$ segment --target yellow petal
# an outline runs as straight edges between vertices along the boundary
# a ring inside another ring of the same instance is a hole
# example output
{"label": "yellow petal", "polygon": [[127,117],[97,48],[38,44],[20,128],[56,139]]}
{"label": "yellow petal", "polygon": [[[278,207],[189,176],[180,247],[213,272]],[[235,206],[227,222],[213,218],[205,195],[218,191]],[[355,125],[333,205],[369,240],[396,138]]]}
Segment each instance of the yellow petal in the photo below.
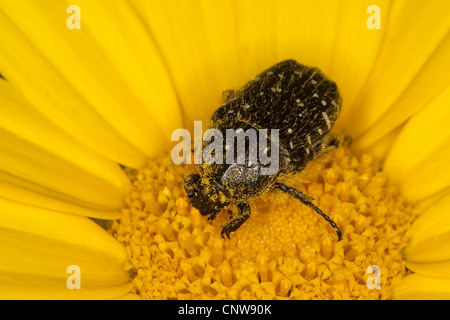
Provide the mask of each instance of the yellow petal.
{"label": "yellow petal", "polygon": [[102,208],[93,209],[93,203],[84,203],[79,200],[67,195],[62,194],[31,182],[17,177],[0,170],[0,193],[2,197],[6,198],[27,204],[66,213],[74,214],[101,219],[119,219],[122,215],[121,211]]}
{"label": "yellow petal", "polygon": [[[377,56],[375,66],[371,71],[368,79],[355,102],[359,112],[352,112],[342,125],[348,130],[348,134],[356,138],[376,122],[389,109],[408,87],[415,78],[427,64],[430,58],[439,47],[446,36],[450,26],[450,1],[429,1],[426,6],[419,0],[392,1],[392,9],[381,11],[381,19],[387,19],[386,30],[383,42]],[[442,77],[447,78],[448,74]]]}
{"label": "yellow petal", "polygon": [[188,126],[194,120],[206,120],[219,105],[222,92],[239,85],[239,63],[237,55],[236,34],[232,3],[228,1],[209,1],[179,0],[167,2],[143,0],[133,2],[148,26],[164,58],[173,80],[179,97],[187,118]]}
{"label": "yellow petal", "polygon": [[293,1],[277,1],[278,6],[277,11],[272,14],[272,18],[268,22],[275,21],[277,30],[277,55],[279,60],[293,58],[304,64],[321,68],[326,74],[328,72],[332,57],[333,46],[335,41],[336,33],[336,26],[338,23],[339,2],[335,1]]}
{"label": "yellow petal", "polygon": [[400,133],[404,126],[399,126],[380,139],[375,143],[365,148],[360,149],[360,144],[359,146],[357,142],[360,140],[357,140],[355,144],[352,144],[352,148],[356,151],[354,152],[362,155],[363,154],[371,154],[377,158],[381,160],[385,159],[389,153],[396,139]]}
{"label": "yellow petal", "polygon": [[[359,1],[344,0],[346,1],[340,1],[340,6],[338,11],[337,22],[335,26],[336,32],[335,40],[333,49],[331,53],[329,71],[328,75],[337,83],[343,99],[343,105],[340,120],[336,125],[338,127],[345,122],[344,119],[355,112],[361,112],[361,106],[354,103],[357,96],[364,85],[376,60],[378,51],[387,28],[387,16],[390,11],[391,1],[377,1],[376,4],[380,9],[382,15],[380,21],[381,25],[381,29],[369,29],[367,26],[367,20],[372,14],[367,14],[367,8],[375,3],[369,0]],[[350,132],[344,128],[339,129]]]}
{"label": "yellow petal", "polygon": [[[1,145],[0,160],[2,169],[1,180],[2,195],[26,203],[25,194],[40,193],[44,196],[51,196],[56,199],[74,203],[90,203],[92,207],[103,208],[120,208],[123,204],[123,196],[130,187],[129,181],[117,164],[84,146],[36,110],[30,102],[26,100],[20,92],[6,81],[0,81],[0,127]],[[30,192],[17,190],[18,186],[32,191]]]}
{"label": "yellow petal", "polygon": [[450,299],[450,279],[445,279],[428,277],[416,274],[412,274],[405,277],[401,283],[392,288],[392,299],[403,300],[409,299],[414,300],[423,300],[428,299],[432,300],[443,299],[447,300]]}
{"label": "yellow petal", "polygon": [[145,162],[144,156],[126,142],[97,114],[91,108],[51,65],[29,40],[5,14],[0,9],[0,33],[3,40],[1,46],[0,65],[4,76],[12,83],[43,113],[65,130],[93,149],[121,163],[132,166],[139,166]]}
{"label": "yellow petal", "polygon": [[[120,2],[116,4],[80,3],[82,15],[82,30],[69,30],[66,25],[68,3],[58,1],[30,2],[25,6],[18,6],[16,2],[8,1],[0,5],[2,42],[0,60],[2,74],[45,114],[72,135],[95,150],[120,163],[137,167],[145,162],[144,155],[152,156],[167,148],[168,132],[181,125],[181,121],[178,104],[169,77],[149,35],[126,3]],[[117,6],[121,8],[109,11],[106,6]],[[118,31],[119,25],[124,29]]]}
{"label": "yellow petal", "polygon": [[422,263],[407,261],[406,266],[409,269],[418,274],[435,278],[450,279],[450,260],[446,260],[448,261],[430,262],[426,263]]}
{"label": "yellow petal", "polygon": [[416,203],[414,208],[417,213],[420,214],[422,213],[434,205],[442,199],[447,196],[450,195],[450,186],[439,192],[427,197],[422,199]]}
{"label": "yellow petal", "polygon": [[359,149],[366,148],[374,143],[382,137],[387,135],[393,130],[422,109],[450,85],[450,74],[445,66],[450,65],[450,34],[449,32],[442,42],[424,65],[404,92],[368,131],[355,141],[354,147]]}
{"label": "yellow petal", "polygon": [[[124,248],[103,229],[88,218],[54,212],[39,208],[0,198],[0,209],[1,213],[0,226],[0,261],[0,298],[5,299],[77,299],[110,298],[118,297],[128,292],[130,279],[125,267],[127,256]],[[69,277],[79,275],[80,290],[67,285],[68,281],[74,284],[75,280]],[[71,266],[79,267],[78,274],[73,270]]]}
{"label": "yellow petal", "polygon": [[450,148],[448,148],[450,141],[450,130],[447,130],[450,117],[450,108],[448,108],[450,101],[450,87],[449,87],[438,96],[424,109],[413,117],[405,126],[396,140],[390,151],[385,163],[385,171],[389,174],[391,179],[401,187],[402,193],[410,199],[416,201],[438,192],[449,186],[450,176],[450,172],[447,168],[450,161]]}
{"label": "yellow petal", "polygon": [[434,262],[450,260],[450,224],[447,222],[450,221],[450,195],[447,195],[419,216],[408,231],[407,236],[411,238],[409,243],[404,252],[407,260],[415,262]]}
{"label": "yellow petal", "polygon": [[[224,90],[238,88],[264,69],[284,59],[294,58],[302,63],[320,67],[326,71],[330,65],[335,36],[339,3],[334,1],[311,2],[307,1],[171,1],[170,5],[157,1],[143,1],[135,0],[134,4],[143,17],[152,32],[169,68],[189,124],[192,120],[207,119],[221,103],[221,95]],[[203,18],[199,20],[199,12]]]}
{"label": "yellow petal", "polygon": [[231,1],[234,8],[236,45],[239,64],[239,68],[235,71],[240,77],[241,85],[260,72],[271,65],[277,63],[281,52],[276,49],[279,30],[277,14],[279,5],[279,2],[271,0],[253,1],[238,1]]}
{"label": "yellow petal", "polygon": [[[125,112],[126,116],[130,117],[140,130],[138,134],[147,138],[152,144],[139,145],[148,155],[158,154],[154,150],[159,147],[159,135],[164,139],[170,139],[172,131],[182,125],[181,111],[176,93],[162,57],[151,36],[128,1],[119,1],[109,2],[82,0],[75,1],[83,11],[83,20],[93,37],[99,44],[117,70],[118,74],[109,76],[113,79],[101,79],[103,86],[105,80],[109,80],[107,89],[110,96],[112,90],[124,90],[117,99],[122,103],[120,112]],[[87,87],[84,96],[92,95],[92,88]],[[99,105],[104,113],[112,107],[105,108],[103,103]],[[108,120],[113,121],[116,114],[111,114]],[[119,85],[115,82],[114,77],[122,80]],[[162,145],[164,150],[165,144],[168,140],[163,140]],[[127,133],[131,128],[125,128]],[[72,0],[66,2],[72,4]]]}
{"label": "yellow petal", "polygon": [[64,195],[77,199],[86,204],[92,203],[100,208],[112,209],[122,207],[124,203],[122,192],[107,182],[102,180],[70,163],[63,160],[58,156],[42,149],[24,140],[9,132],[0,129],[0,165],[8,173],[14,176],[21,177],[26,177],[28,181],[48,188]]}

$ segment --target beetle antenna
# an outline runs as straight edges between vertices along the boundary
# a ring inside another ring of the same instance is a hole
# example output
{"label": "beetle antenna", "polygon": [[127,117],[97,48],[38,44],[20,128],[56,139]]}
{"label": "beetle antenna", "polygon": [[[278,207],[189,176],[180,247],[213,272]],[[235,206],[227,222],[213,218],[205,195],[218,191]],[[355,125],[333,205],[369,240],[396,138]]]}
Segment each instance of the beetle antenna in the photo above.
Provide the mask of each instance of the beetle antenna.
{"label": "beetle antenna", "polygon": [[330,218],[311,202],[314,198],[311,197],[294,188],[288,186],[282,183],[276,182],[274,185],[274,187],[292,196],[313,209],[319,214],[335,229],[338,236],[338,241],[342,241],[342,234],[340,230],[337,226],[335,222]]}

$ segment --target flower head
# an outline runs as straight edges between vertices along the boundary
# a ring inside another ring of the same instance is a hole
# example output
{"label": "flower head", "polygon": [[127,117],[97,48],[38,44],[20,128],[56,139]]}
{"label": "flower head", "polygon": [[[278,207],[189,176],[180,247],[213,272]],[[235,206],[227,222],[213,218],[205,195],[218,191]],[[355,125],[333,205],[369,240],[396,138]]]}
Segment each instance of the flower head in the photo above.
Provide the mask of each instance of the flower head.
{"label": "flower head", "polygon": [[[183,187],[184,168],[175,166],[168,157],[152,161],[137,174],[133,190],[128,199],[129,206],[120,222],[113,227],[115,237],[125,245],[136,274],[134,281],[135,288],[144,298],[159,299],[312,299],[389,298],[391,285],[399,282],[406,273],[401,251],[406,245],[405,234],[412,220],[412,205],[407,203],[393,186],[389,185],[373,157],[365,155],[358,159],[346,148],[342,146],[330,156],[318,162],[310,163],[304,174],[293,177],[291,184],[301,187],[306,175],[308,180],[304,187],[341,227],[345,240],[338,242],[332,228],[313,211],[296,200],[283,194],[268,192],[252,201],[252,216],[242,227],[232,234],[231,240],[220,238],[220,228],[228,219],[227,210],[223,210],[221,216],[213,221],[208,221],[190,204]],[[366,270],[371,265],[379,266],[382,275],[380,291],[366,284],[371,273]]]}

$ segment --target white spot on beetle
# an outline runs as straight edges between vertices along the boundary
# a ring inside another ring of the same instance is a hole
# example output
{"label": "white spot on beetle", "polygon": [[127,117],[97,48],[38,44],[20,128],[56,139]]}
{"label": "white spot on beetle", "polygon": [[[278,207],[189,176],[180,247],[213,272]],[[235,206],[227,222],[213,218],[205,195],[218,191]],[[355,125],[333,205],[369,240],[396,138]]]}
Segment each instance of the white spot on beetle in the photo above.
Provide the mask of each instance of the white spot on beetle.
{"label": "white spot on beetle", "polygon": [[290,128],[288,130],[289,135],[290,134],[294,131]]}
{"label": "white spot on beetle", "polygon": [[322,130],[320,128],[316,130],[318,131],[318,132],[321,136],[323,134]]}
{"label": "white spot on beetle", "polygon": [[323,112],[322,111],[322,115],[327,125],[328,129],[331,129],[331,123],[329,118],[328,117],[327,113]]}
{"label": "white spot on beetle", "polygon": [[328,103],[324,100],[321,101],[321,102],[323,106],[326,106],[327,104]]}
{"label": "white spot on beetle", "polygon": [[290,143],[290,148],[293,149],[294,147],[292,141]]}

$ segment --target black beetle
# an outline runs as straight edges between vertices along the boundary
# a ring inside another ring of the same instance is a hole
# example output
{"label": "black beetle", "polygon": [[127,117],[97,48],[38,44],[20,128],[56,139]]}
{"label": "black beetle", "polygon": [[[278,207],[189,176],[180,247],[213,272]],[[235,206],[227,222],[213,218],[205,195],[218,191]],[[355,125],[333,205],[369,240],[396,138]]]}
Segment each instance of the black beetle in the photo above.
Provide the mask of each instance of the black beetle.
{"label": "black beetle", "polygon": [[[228,129],[256,129],[266,128],[279,130],[278,148],[279,152],[279,165],[276,173],[269,175],[259,174],[264,165],[259,162],[253,163],[248,162],[248,150],[244,163],[230,162],[225,161],[221,164],[202,164],[199,168],[199,172],[185,176],[185,189],[193,207],[197,208],[202,215],[210,215],[209,219],[214,220],[222,208],[233,202],[238,208],[238,215],[222,226],[221,235],[230,238],[230,233],[238,229],[250,216],[250,206],[247,199],[260,195],[266,190],[280,190],[294,197],[313,209],[334,227],[340,241],[342,237],[341,231],[331,219],[312,203],[313,198],[281,182],[282,176],[296,173],[304,169],[308,162],[338,146],[339,140],[327,135],[337,119],[342,101],[336,84],[325,76],[319,69],[307,67],[293,60],[285,60],[264,71],[237,91],[227,91],[224,104],[214,112],[209,126],[224,132]],[[265,152],[271,153],[270,144]]]}

